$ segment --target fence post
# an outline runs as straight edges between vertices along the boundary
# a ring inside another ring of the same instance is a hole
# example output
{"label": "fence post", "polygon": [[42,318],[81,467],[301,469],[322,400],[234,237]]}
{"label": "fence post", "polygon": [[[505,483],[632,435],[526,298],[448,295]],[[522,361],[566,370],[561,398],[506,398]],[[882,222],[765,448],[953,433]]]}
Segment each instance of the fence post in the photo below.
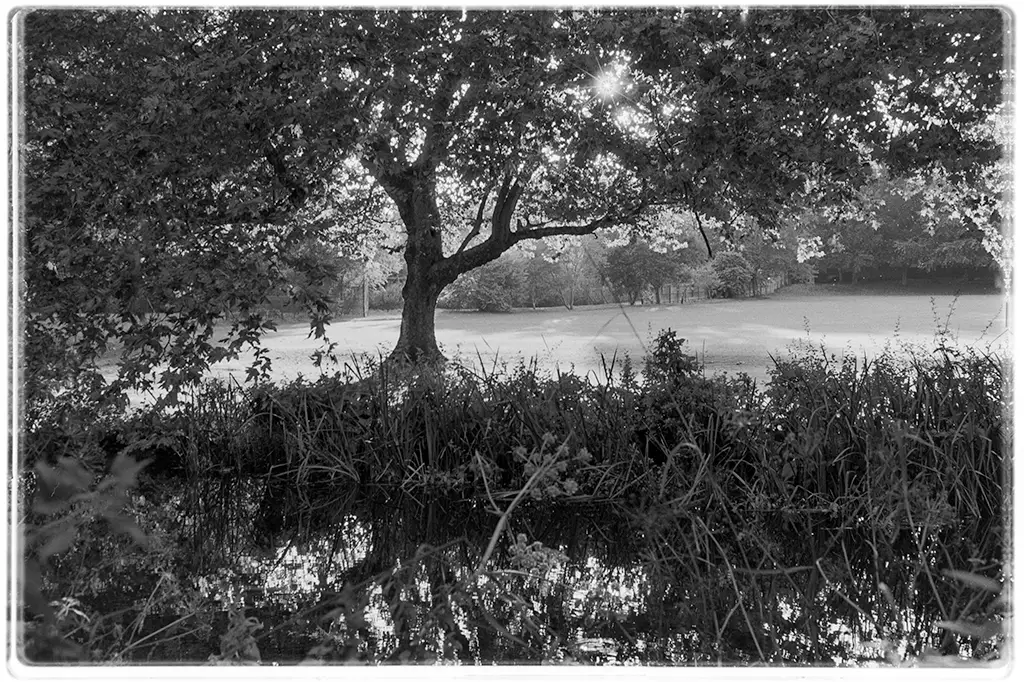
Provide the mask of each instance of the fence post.
{"label": "fence post", "polygon": [[362,276],[361,307],[362,317],[367,317],[369,308],[369,291],[367,273],[367,265],[364,261],[364,266]]}

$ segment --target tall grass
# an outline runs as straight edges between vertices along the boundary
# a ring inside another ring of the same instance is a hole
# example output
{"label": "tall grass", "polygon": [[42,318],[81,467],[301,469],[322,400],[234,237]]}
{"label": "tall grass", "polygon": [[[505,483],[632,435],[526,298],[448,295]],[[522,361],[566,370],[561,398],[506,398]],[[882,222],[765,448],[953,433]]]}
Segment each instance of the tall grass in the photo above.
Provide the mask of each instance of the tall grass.
{"label": "tall grass", "polygon": [[[467,595],[485,584],[506,586],[488,596],[521,607],[529,602],[521,590],[513,595],[508,578],[559,556],[585,562],[596,553],[615,566],[641,567],[648,587],[637,622],[666,647],[656,660],[744,661],[824,661],[849,656],[851,646],[829,630],[838,616],[858,639],[905,643],[905,654],[954,653],[978,638],[969,621],[995,604],[996,591],[968,587],[1001,585],[1009,460],[1004,359],[942,342],[932,352],[886,352],[872,359],[833,355],[808,346],[776,359],[766,386],[744,377],[708,377],[674,332],[661,332],[639,373],[628,360],[608,362],[604,381],[591,382],[566,372],[542,373],[535,364],[476,371],[456,364],[439,371],[412,371],[370,359],[352,363],[339,375],[250,388],[213,383],[198,391],[175,413],[142,412],[97,426],[89,437],[91,464],[101,469],[108,450],[151,459],[142,490],[176,511],[189,571],[212,571],[247,544],[273,548],[348,525],[357,508],[371,529],[366,557],[346,575],[346,582],[394,586],[379,595],[403,622],[418,623],[403,595],[416,591],[394,570],[374,584],[375,576],[429,546],[458,546],[461,558],[439,553],[432,580],[452,598],[457,585],[465,608],[484,608]],[[27,439],[35,459],[45,459],[55,439],[41,434]],[[478,624],[504,637],[508,627],[479,616]],[[55,586],[74,572],[67,561],[53,574]],[[238,637],[255,637],[245,619],[237,616]],[[447,647],[453,651],[451,619],[445,615]],[[398,512],[399,500],[411,500],[412,512]]]}

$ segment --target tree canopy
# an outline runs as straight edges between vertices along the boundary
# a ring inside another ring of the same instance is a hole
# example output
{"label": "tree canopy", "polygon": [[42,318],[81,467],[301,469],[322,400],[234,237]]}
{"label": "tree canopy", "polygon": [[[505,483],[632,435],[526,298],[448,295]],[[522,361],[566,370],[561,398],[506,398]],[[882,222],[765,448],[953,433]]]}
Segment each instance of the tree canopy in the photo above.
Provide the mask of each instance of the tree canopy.
{"label": "tree canopy", "polygon": [[[114,342],[121,345],[120,387],[146,385],[148,372],[164,362],[163,386],[170,389],[199,376],[208,364],[257,343],[270,323],[255,310],[284,275],[305,266],[294,246],[313,234],[346,245],[373,236],[382,214],[393,211],[403,227],[406,276],[402,325],[394,356],[420,362],[439,359],[432,322],[438,295],[459,276],[493,260],[519,242],[642,223],[650,211],[670,205],[729,227],[745,215],[770,230],[798,196],[839,202],[867,180],[872,159],[903,169],[939,165],[957,182],[1000,154],[999,142],[964,134],[1003,100],[1005,15],[998,10],[860,9],[505,11],[34,10],[20,14],[24,124],[20,148],[24,174],[24,298],[27,376],[40,384],[76,375]],[[295,296],[310,311],[314,333],[323,334],[330,281],[314,270]],[[235,323],[226,346],[214,340],[214,324],[230,314]],[[466,235],[448,249],[452,233]]]}

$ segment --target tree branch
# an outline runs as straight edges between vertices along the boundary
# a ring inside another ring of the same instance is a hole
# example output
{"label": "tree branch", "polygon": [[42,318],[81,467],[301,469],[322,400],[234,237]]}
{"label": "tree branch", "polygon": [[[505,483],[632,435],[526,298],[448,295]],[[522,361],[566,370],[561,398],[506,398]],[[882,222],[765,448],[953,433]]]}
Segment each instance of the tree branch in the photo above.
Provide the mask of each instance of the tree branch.
{"label": "tree branch", "polygon": [[418,168],[436,168],[446,149],[454,133],[452,126],[448,120],[448,112],[451,107],[458,80],[458,73],[448,70],[441,77],[436,90],[432,107],[424,135],[424,142],[421,151],[413,165]]}
{"label": "tree branch", "polygon": [[511,227],[512,217],[524,188],[517,178],[511,185],[501,201],[496,204],[492,218],[492,233],[491,238],[511,245]]}
{"label": "tree branch", "polygon": [[305,185],[294,176],[284,159],[284,152],[278,147],[270,143],[265,152],[265,159],[273,170],[275,177],[290,194],[285,200],[295,209],[301,206],[308,195],[308,190]]}
{"label": "tree branch", "polygon": [[713,259],[714,257],[711,245],[702,223],[699,212],[695,209],[691,210],[696,222],[700,233],[703,238],[708,251],[709,259]]}
{"label": "tree branch", "polygon": [[576,236],[590,234],[602,228],[624,223],[636,218],[642,209],[637,209],[629,213],[623,214],[611,212],[588,223],[580,225],[572,225],[536,226],[526,230],[518,230],[512,234],[513,244],[530,239],[541,239],[553,236]]}
{"label": "tree branch", "polygon": [[482,199],[470,232],[458,248],[454,255],[456,256],[464,251],[467,246],[475,237],[479,235],[482,225],[484,212],[491,188],[494,183],[489,183],[485,188],[484,194]]}

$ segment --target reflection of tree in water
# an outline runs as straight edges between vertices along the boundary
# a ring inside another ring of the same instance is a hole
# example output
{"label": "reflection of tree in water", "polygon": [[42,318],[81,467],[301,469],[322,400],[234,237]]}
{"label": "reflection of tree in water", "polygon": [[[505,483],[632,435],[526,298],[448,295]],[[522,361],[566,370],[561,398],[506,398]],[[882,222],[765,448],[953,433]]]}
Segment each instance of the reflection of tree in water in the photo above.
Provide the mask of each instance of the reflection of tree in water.
{"label": "reflection of tree in water", "polygon": [[328,661],[429,662],[439,659],[487,662],[536,662],[547,661],[677,663],[850,663],[864,656],[880,656],[863,648],[868,641],[889,641],[915,656],[934,648],[944,654],[971,654],[986,643],[959,638],[934,625],[995,596],[971,590],[945,576],[941,570],[968,567],[984,570],[1001,560],[1002,532],[988,522],[909,526],[905,520],[845,519],[824,510],[796,512],[741,510],[724,501],[711,510],[638,500],[630,507],[614,504],[587,506],[536,502],[519,507],[486,566],[479,566],[498,519],[481,500],[367,489],[294,492],[277,499],[276,550],[255,551],[266,535],[253,532],[252,502],[211,505],[192,523],[196,532],[221,545],[218,562],[248,576],[247,605],[266,625],[258,639],[264,660],[299,660],[308,656]]}

